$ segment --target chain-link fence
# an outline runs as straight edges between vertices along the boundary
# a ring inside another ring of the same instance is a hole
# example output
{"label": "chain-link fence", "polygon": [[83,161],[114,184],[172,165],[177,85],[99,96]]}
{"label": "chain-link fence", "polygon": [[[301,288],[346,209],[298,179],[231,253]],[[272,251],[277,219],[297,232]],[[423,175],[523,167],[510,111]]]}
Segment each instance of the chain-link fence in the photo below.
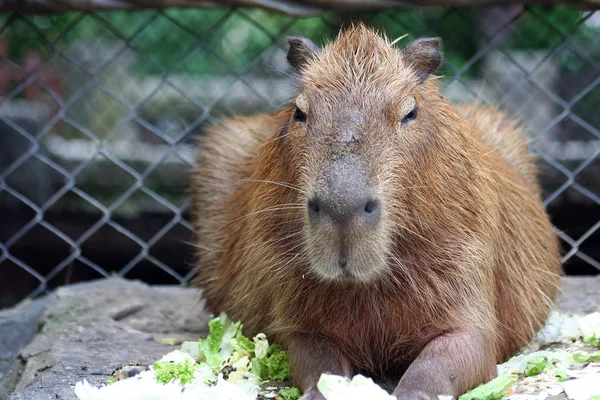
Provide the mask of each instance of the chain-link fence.
{"label": "chain-link fence", "polygon": [[296,18],[257,9],[213,10],[149,10],[129,12],[76,12],[52,15],[0,14],[0,307],[34,296],[66,283],[116,274],[155,283],[186,283],[194,275],[187,186],[196,148],[193,139],[222,116],[270,111],[289,97],[293,89],[286,77],[286,35],[303,35],[320,44],[354,19],[361,19],[394,38],[408,33],[407,41],[417,36],[442,36],[446,61],[440,72],[444,75],[445,95],[459,103],[478,98],[498,104],[522,118],[539,156],[545,200],[563,245],[567,273],[597,273],[600,268],[600,31],[600,12],[583,11],[563,5],[549,7],[514,5],[491,8],[431,8],[381,11],[349,15],[328,13],[311,18]]}

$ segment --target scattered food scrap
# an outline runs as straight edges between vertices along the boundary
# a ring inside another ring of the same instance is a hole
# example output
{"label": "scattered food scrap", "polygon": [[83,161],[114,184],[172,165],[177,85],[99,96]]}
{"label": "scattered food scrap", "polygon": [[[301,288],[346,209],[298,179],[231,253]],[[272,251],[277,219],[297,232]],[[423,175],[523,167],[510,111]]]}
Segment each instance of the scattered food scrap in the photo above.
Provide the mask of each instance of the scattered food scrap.
{"label": "scattered food scrap", "polygon": [[[118,399],[139,400],[297,400],[301,395],[300,389],[289,386],[290,370],[288,355],[278,344],[270,344],[263,333],[249,339],[242,334],[242,323],[232,323],[224,313],[209,322],[210,335],[196,342],[183,342],[180,349],[167,354],[150,366],[130,364],[116,370],[105,385],[95,388],[85,380],[76,384],[75,393],[80,400],[114,400]],[[498,367],[498,377],[460,396],[458,400],[544,400],[554,398],[566,398],[572,400],[600,400],[600,312],[578,317],[554,312],[545,327],[536,337],[531,346]],[[327,400],[390,400],[395,399],[370,378],[358,375],[351,379],[323,373],[317,387]],[[440,396],[439,400],[450,400],[452,396]]]}

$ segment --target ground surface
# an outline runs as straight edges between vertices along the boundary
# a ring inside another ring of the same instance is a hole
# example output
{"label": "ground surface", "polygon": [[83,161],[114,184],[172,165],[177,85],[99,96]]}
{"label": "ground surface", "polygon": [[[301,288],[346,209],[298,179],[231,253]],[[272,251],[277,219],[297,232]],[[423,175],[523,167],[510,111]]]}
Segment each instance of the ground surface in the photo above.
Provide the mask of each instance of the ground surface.
{"label": "ground surface", "polygon": [[[57,399],[76,400],[71,387],[85,378],[93,385],[99,385],[107,380],[114,368],[128,362],[151,363],[178,346],[165,345],[170,339],[193,340],[205,335],[209,316],[203,312],[199,293],[194,289],[171,286],[149,286],[139,282],[113,278],[60,288],[52,297],[24,305],[16,309],[0,311],[0,400],[37,400]],[[572,277],[563,279],[563,293],[557,303],[559,310],[586,313],[600,311],[600,276],[594,277]]]}

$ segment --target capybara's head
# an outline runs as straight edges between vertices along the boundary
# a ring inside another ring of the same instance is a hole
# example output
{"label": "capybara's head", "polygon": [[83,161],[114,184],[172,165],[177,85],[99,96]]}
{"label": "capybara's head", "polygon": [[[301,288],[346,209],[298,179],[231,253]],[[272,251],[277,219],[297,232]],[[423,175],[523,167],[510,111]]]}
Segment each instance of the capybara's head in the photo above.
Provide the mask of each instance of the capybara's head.
{"label": "capybara's head", "polygon": [[297,76],[299,90],[289,109],[289,120],[284,139],[287,150],[294,154],[290,161],[298,171],[297,183],[302,189],[304,243],[310,270],[322,279],[367,282],[382,275],[388,267],[397,228],[409,217],[409,211],[402,202],[403,194],[415,184],[411,177],[420,157],[425,157],[431,136],[429,117],[434,111],[425,104],[436,91],[428,78],[441,63],[440,40],[435,38],[415,40],[402,49],[397,49],[389,41],[360,24],[342,32],[336,40],[320,49],[306,38],[289,37],[290,50],[287,57]]}

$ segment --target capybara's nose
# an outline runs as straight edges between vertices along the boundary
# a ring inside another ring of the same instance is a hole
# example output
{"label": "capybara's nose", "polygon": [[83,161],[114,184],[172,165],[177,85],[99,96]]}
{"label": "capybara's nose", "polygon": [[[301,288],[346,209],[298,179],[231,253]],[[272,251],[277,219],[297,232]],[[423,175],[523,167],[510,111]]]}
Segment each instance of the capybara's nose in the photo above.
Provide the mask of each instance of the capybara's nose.
{"label": "capybara's nose", "polygon": [[311,220],[317,223],[324,219],[330,219],[336,222],[347,224],[352,222],[359,224],[377,222],[381,208],[381,202],[374,194],[368,178],[364,164],[355,158],[348,157],[330,163],[323,172],[314,194],[308,201],[308,210]]}
{"label": "capybara's nose", "polygon": [[380,201],[369,196],[336,196],[314,197],[308,203],[309,212],[312,218],[329,217],[340,222],[349,222],[354,219],[375,219],[379,213],[380,205]]}

